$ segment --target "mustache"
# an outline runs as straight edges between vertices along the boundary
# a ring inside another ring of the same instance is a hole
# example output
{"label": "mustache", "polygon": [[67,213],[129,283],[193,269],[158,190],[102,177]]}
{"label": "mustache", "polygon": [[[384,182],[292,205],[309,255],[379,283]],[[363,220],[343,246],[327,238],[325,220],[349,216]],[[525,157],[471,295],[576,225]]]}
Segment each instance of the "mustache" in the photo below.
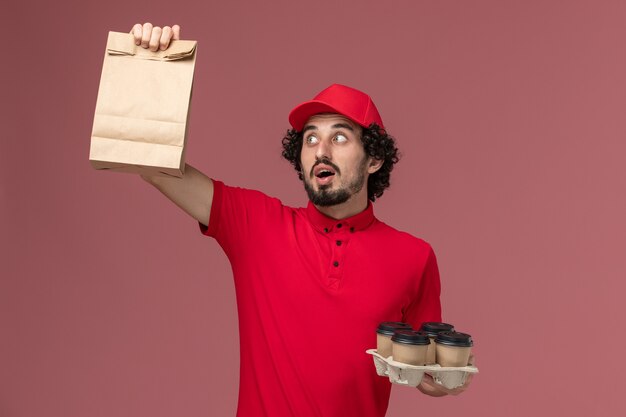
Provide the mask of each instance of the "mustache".
{"label": "mustache", "polygon": [[325,157],[320,158],[322,159],[317,159],[315,163],[312,167],[310,171],[310,177],[312,178],[314,175],[314,171],[315,167],[321,164],[327,165],[333,168],[336,174],[340,174],[340,170],[338,166],[333,163],[328,159]]}

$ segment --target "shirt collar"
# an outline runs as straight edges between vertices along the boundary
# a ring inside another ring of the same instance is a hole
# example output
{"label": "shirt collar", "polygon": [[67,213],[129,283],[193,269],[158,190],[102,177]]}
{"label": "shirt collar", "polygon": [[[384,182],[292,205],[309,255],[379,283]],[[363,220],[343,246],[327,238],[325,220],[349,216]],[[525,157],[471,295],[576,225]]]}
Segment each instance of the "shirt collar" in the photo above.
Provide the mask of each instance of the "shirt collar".
{"label": "shirt collar", "polygon": [[337,229],[343,228],[352,232],[359,231],[365,229],[374,221],[373,205],[370,200],[365,210],[350,217],[338,220],[327,216],[319,211],[311,201],[309,201],[306,210],[307,216],[312,225],[320,232],[327,233]]}

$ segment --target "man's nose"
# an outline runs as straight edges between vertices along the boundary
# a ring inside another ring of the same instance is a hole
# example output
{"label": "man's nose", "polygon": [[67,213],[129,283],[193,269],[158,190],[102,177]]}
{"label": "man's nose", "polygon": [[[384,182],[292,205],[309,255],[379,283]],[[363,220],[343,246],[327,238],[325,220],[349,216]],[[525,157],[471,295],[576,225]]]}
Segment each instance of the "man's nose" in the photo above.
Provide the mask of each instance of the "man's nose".
{"label": "man's nose", "polygon": [[324,140],[321,140],[316,147],[316,159],[319,160],[323,158],[332,159],[331,156],[331,150],[328,142]]}

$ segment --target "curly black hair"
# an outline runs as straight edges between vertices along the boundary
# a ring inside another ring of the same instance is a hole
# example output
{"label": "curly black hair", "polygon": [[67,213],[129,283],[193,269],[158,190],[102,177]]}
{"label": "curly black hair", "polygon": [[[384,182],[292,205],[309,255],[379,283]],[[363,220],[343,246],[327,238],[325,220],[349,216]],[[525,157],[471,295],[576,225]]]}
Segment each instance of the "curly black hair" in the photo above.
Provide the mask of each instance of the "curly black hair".
{"label": "curly black hair", "polygon": [[[368,128],[363,128],[361,138],[366,154],[374,159],[383,160],[383,163],[379,170],[369,176],[367,185],[368,199],[373,201],[382,196],[385,189],[389,187],[390,183],[390,174],[395,163],[399,162],[399,152],[395,144],[394,138],[376,124],[377,123],[371,123]],[[290,129],[282,139],[282,145],[283,147],[282,156],[291,163],[298,174],[299,179],[303,180],[302,168],[300,162],[300,158],[303,142],[303,132]]]}

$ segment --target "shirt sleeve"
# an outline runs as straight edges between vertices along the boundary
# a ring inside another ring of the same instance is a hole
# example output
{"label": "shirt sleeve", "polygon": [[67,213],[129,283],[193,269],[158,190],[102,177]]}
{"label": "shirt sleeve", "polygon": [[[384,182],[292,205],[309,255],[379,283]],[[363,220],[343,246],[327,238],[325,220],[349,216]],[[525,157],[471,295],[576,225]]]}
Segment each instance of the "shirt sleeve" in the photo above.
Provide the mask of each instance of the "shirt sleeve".
{"label": "shirt sleeve", "polygon": [[441,322],[442,318],[440,298],[441,289],[439,272],[436,257],[431,247],[430,251],[423,270],[422,275],[418,281],[419,283],[415,298],[412,300],[403,313],[403,321],[409,324],[416,330],[420,328],[423,322]]}
{"label": "shirt sleeve", "polygon": [[275,221],[280,220],[284,210],[280,200],[268,196],[261,192],[237,187],[227,186],[222,181],[213,180],[214,192],[208,226],[199,223],[200,230],[204,235],[214,237],[230,258],[255,245],[255,237],[271,232],[271,226]]}
{"label": "shirt sleeve", "polygon": [[202,234],[206,236],[215,237],[216,230],[219,223],[219,219],[222,209],[222,192],[225,185],[220,181],[212,180],[214,190],[213,192],[213,196],[209,218],[209,222],[208,227],[199,222],[199,227]]}

